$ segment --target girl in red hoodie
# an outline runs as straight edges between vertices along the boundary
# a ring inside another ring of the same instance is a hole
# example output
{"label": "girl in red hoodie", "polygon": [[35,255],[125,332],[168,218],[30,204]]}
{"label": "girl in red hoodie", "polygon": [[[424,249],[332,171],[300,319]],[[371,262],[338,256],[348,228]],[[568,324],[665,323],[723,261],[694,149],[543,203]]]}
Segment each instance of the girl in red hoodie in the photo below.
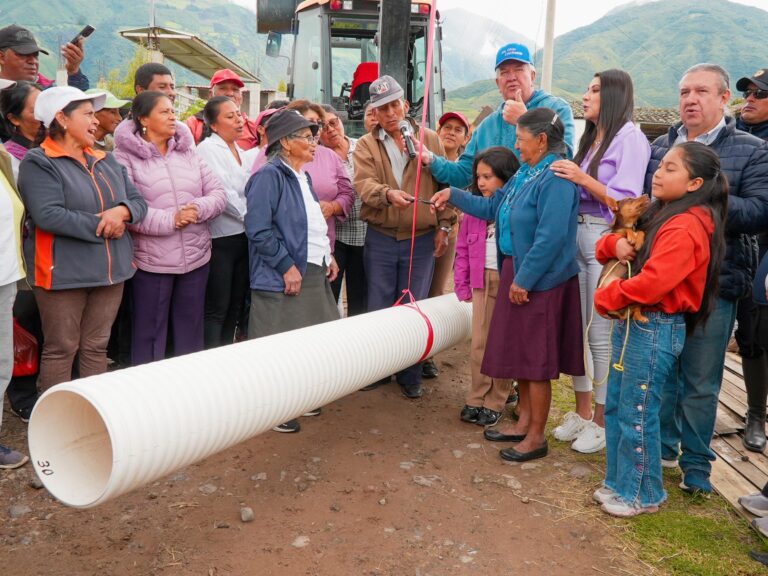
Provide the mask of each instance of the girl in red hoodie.
{"label": "girl in red hoodie", "polygon": [[609,234],[598,240],[596,255],[601,264],[613,259],[632,261],[632,277],[604,285],[595,292],[595,306],[600,315],[620,311],[622,318],[628,318],[624,310],[630,305],[639,305],[648,321],[622,320],[615,322],[612,339],[612,369],[609,376],[605,415],[606,423],[607,463],[605,483],[593,496],[608,514],[625,517],[655,512],[667,497],[662,480],[659,414],[662,388],[667,381],[677,378],[678,362],[688,332],[708,317],[716,297],[720,263],[724,254],[723,222],[727,209],[727,180],[720,170],[719,156],[708,147],[698,142],[687,142],[676,146],[667,153],[653,177],[652,192],[656,200],[637,226],[646,233],[645,241],[638,253],[621,235]]}

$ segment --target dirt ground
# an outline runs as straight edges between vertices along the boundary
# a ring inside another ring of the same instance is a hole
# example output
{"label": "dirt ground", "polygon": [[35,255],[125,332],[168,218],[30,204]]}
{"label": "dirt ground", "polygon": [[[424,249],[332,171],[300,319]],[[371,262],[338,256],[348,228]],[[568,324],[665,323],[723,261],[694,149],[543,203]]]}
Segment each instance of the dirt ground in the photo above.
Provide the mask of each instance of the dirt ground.
{"label": "dirt ground", "polygon": [[[460,422],[458,415],[469,380],[468,345],[438,355],[441,376],[425,382],[425,397],[415,402],[402,397],[396,384],[353,394],[324,408],[322,416],[302,419],[301,434],[266,433],[90,511],[65,508],[39,487],[30,464],[16,471],[0,471],[0,575],[59,575],[386,575],[533,574],[537,575],[636,574],[646,573],[623,547],[614,524],[606,521],[589,497],[600,480],[600,467],[560,444],[547,459],[521,465],[504,463],[498,456],[500,445],[484,441],[481,428]],[[26,447],[26,428],[6,407],[0,443]],[[241,522],[241,507],[251,507],[255,521]]]}

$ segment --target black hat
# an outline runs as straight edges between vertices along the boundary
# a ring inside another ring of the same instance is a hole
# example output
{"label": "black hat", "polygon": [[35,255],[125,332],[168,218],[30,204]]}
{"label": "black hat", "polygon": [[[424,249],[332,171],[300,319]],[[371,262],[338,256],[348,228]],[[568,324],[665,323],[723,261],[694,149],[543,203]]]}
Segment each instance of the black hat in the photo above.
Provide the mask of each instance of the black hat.
{"label": "black hat", "polygon": [[752,77],[744,77],[739,79],[736,85],[737,91],[743,91],[747,90],[750,83],[755,84],[759,89],[768,90],[768,69],[760,69],[753,74]]}
{"label": "black hat", "polygon": [[277,112],[270,117],[266,125],[266,131],[267,139],[270,145],[277,143],[280,139],[290,135],[304,128],[310,128],[313,136],[317,135],[319,128],[317,124],[305,118],[298,110],[286,109]]}
{"label": "black hat", "polygon": [[15,52],[22,55],[27,55],[39,52],[48,55],[49,53],[38,46],[32,33],[26,29],[16,25],[11,25],[4,28],[0,29],[0,50],[10,48]]}

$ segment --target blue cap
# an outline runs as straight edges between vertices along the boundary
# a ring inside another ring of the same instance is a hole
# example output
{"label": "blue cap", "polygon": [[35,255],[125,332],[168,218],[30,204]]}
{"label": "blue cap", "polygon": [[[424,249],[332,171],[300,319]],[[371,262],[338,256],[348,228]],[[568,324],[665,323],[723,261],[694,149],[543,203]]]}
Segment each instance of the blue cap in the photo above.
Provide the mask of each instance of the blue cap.
{"label": "blue cap", "polygon": [[530,53],[527,47],[521,44],[515,43],[511,43],[504,46],[497,52],[495,68],[497,69],[501,64],[509,60],[513,60],[525,63],[534,66]]}

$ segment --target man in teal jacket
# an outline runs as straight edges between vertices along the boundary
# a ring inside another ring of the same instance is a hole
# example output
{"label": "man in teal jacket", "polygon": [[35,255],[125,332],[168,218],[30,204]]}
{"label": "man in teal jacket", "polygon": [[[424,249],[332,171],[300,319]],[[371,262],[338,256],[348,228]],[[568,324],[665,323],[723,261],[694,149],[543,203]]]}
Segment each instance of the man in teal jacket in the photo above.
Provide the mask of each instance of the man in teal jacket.
{"label": "man in teal jacket", "polygon": [[503,47],[498,51],[496,59],[496,83],[504,102],[476,128],[470,141],[461,157],[454,162],[430,153],[425,153],[422,160],[424,164],[429,166],[434,177],[438,181],[462,188],[470,184],[472,177],[472,168],[475,155],[484,149],[494,146],[503,146],[515,150],[517,119],[529,109],[545,107],[555,110],[565,126],[565,141],[568,148],[568,156],[571,157],[574,144],[574,122],[572,110],[565,100],[534,88],[536,71],[528,49],[522,44],[511,43]]}

